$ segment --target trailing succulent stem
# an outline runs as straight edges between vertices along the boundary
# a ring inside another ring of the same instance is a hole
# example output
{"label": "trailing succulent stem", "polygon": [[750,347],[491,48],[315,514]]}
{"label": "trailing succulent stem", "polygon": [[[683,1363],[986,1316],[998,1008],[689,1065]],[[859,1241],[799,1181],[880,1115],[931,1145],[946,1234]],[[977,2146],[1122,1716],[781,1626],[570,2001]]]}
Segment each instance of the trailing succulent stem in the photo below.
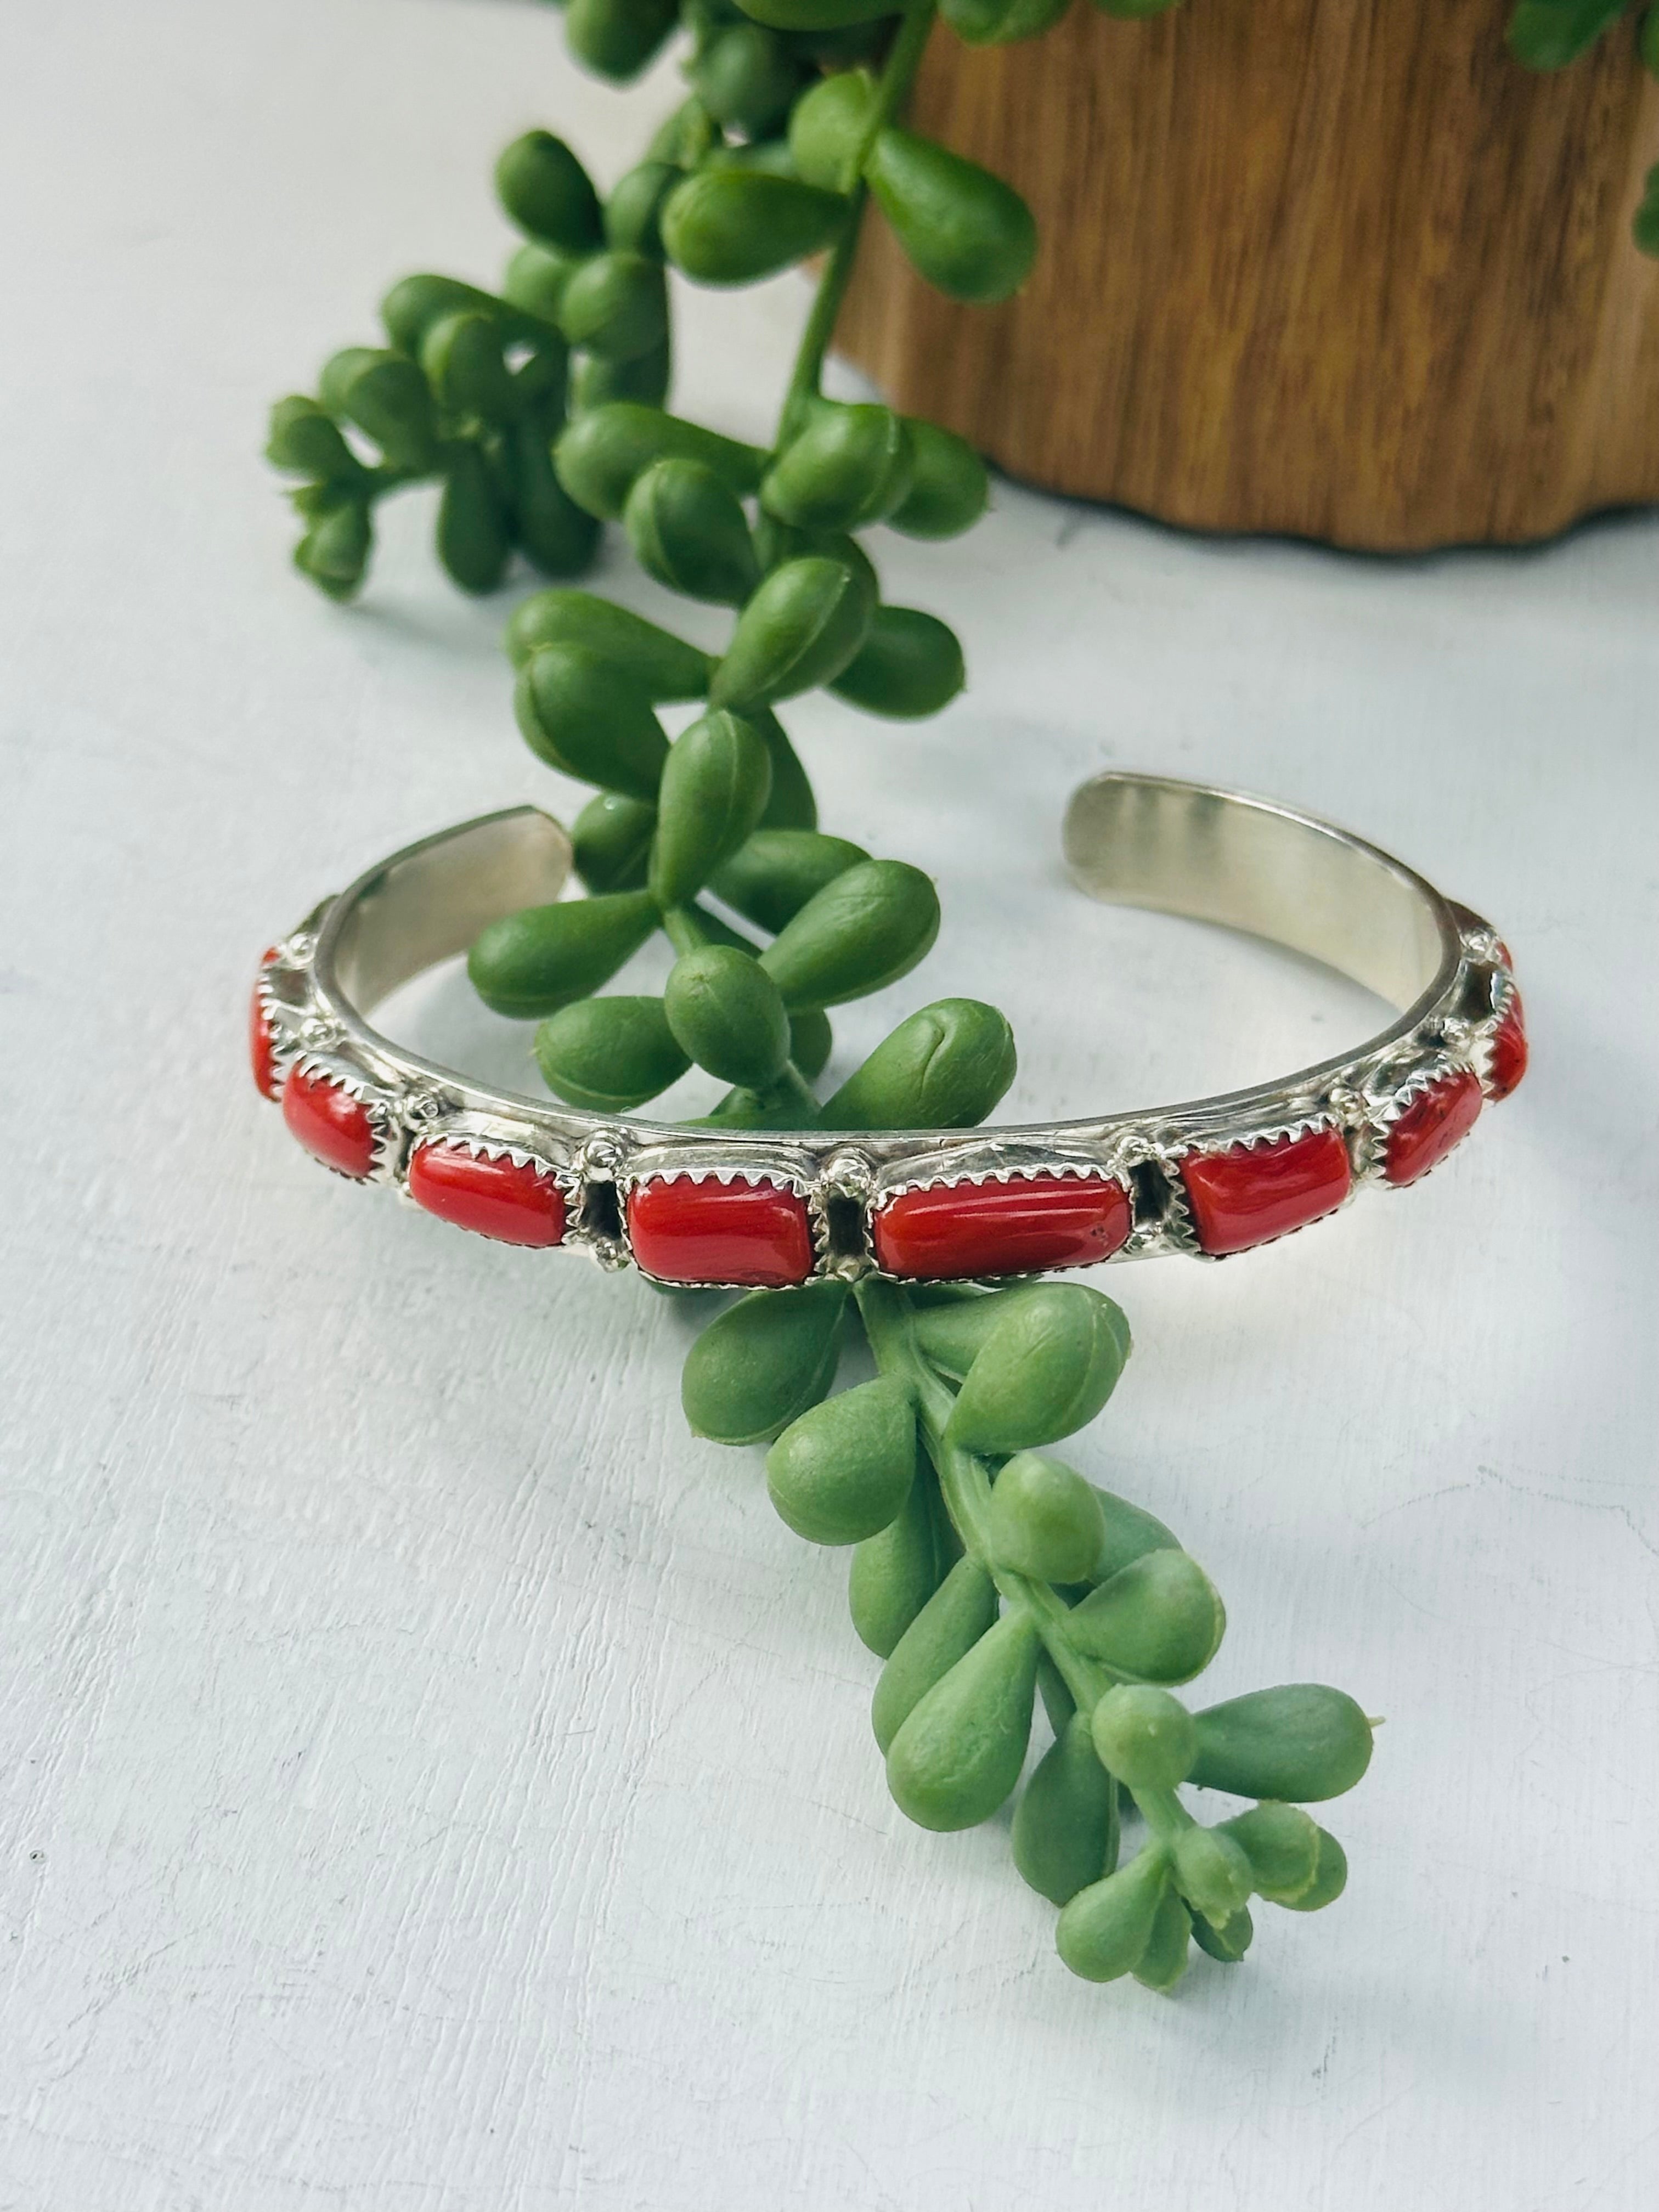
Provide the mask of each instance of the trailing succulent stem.
{"label": "trailing succulent stem", "polygon": [[[1352,1788],[1370,1762],[1372,1723],[1349,1697],[1321,1685],[1285,1685],[1193,1712],[1171,1691],[1206,1668],[1220,1644],[1225,1617],[1215,1588],[1163,1524],[1042,1449],[1093,1419],[1115,1386],[1130,1348],[1127,1322],[1113,1302],[1084,1285],[1030,1282],[984,1290],[928,1291],[872,1279],[744,1297],[708,1327],[689,1355],[683,1397],[693,1428],[721,1442],[770,1442],[767,1483],[780,1515],[809,1540],[853,1546],[849,1598],[856,1631],[884,1662],[872,1716],[892,1797],[908,1817],[933,1830],[963,1829],[992,1817],[1019,1787],[1040,1688],[1054,1737],[1020,1795],[1012,1825],[1013,1858],[1025,1881],[1061,1908],[1057,1948],[1073,1972],[1102,1982],[1131,1973],[1156,1990],[1171,1989],[1186,1967],[1190,1941],[1223,1961],[1238,1960],[1251,1941],[1250,1898],[1307,1911],[1334,1900],[1346,1881],[1342,1847],[1302,1808]],[[878,1378],[830,1396],[842,1334],[855,1316],[874,1354]],[[1187,1783],[1259,1801],[1211,1827],[1198,1823],[1178,1794]],[[1145,1824],[1138,1855],[1119,1866],[1124,1810]]]}
{"label": "trailing succulent stem", "polygon": [[[986,470],[964,441],[925,420],[823,398],[821,371],[865,220],[884,220],[921,276],[956,299],[991,303],[1020,289],[1037,248],[1030,210],[1006,182],[902,124],[906,99],[936,19],[975,45],[1039,36],[1065,13],[1065,0],[568,0],[568,41],[599,73],[626,81],[681,31],[690,94],[605,198],[561,140],[529,131],[496,164],[496,192],[524,239],[494,292],[439,274],[406,276],[383,300],[384,345],[349,347],[325,364],[317,393],[275,406],[267,453],[299,484],[297,567],[329,596],[347,600],[364,580],[379,501],[413,483],[439,483],[438,557],[461,589],[494,591],[518,554],[554,580],[583,574],[611,522],[657,582],[732,616],[716,654],[605,598],[563,585],[525,599],[507,629],[520,729],[541,759],[597,789],[573,832],[586,897],[523,910],[490,926],[471,949],[472,982],[499,1013],[538,1023],[534,1054],[550,1088],[576,1106],[622,1113],[647,1103],[696,1066],[721,1086],[703,1120],[726,1127],[970,1127],[994,1110],[1016,1071],[1008,1023],[981,1001],[945,1000],[909,1016],[826,1098],[814,1089],[833,1049],[828,1011],[902,978],[932,947],[940,915],[927,876],[818,830],[813,790],[775,709],[819,687],[863,711],[903,720],[939,712],[963,684],[961,646],[935,615],[887,604],[860,533],[878,525],[925,539],[969,528],[987,503]],[[1079,1974],[1173,1986],[1191,1942],[1234,1961],[1250,1941],[1249,1897],[1304,1911],[1332,1901],[1346,1878],[1341,1848],[1300,1808],[1352,1786],[1370,1758],[1370,1723],[1340,1692],[1291,1685],[1192,1712],[1172,1692],[1213,1657],[1224,1620],[1214,1588],[1163,1524],[1047,1454],[1100,1411],[1128,1353],[1127,1326],[1110,1300],[1076,1283],[933,1291],[869,1279],[750,1293],[713,1322],[690,1352],[683,1395],[693,1428],[726,1443],[768,1443],[768,1488],[786,1522],[811,1541],[853,1547],[849,1598],[858,1634],[884,1661],[872,1714],[895,1801],[922,1826],[957,1829],[989,1818],[1018,1787],[1040,1690],[1054,1730],[1013,1814],[1013,1856],[1026,1881],[1060,1906],[1060,1954]],[[753,447],[665,410],[672,360],[666,267],[711,286],[757,282],[816,253],[823,263],[770,445]],[[1571,61],[1624,12],[1619,0],[1521,0],[1510,43],[1535,68]],[[659,995],[603,990],[658,933],[675,957]],[[1189,1784],[1260,1801],[1214,1826],[1200,1826],[1178,1795]],[[831,1396],[844,1334],[860,1326],[878,1377]],[[1638,243],[1659,252],[1659,170],[1636,219]],[[1174,0],[1096,0],[1112,15],[1152,16]],[[1119,1867],[1125,1808],[1145,1825],[1138,1855]],[[1648,15],[1641,51],[1659,71],[1659,13]],[[659,709],[693,708],[672,742]]]}

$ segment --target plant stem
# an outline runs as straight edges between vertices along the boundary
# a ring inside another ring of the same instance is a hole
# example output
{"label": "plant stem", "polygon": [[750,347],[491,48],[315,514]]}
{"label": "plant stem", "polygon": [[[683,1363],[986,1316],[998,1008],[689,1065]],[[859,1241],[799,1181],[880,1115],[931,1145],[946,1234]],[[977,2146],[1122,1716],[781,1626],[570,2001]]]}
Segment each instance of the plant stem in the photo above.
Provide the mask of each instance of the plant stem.
{"label": "plant stem", "polygon": [[878,132],[898,113],[914,83],[935,16],[935,0],[922,0],[906,13],[884,64],[866,131],[858,148],[848,212],[840,234],[826,262],[800,342],[781,412],[777,444],[780,447],[794,431],[811,399],[818,395],[823,361],[832,338],[842,302],[855,264],[861,221],[869,191],[863,176],[864,163]]}
{"label": "plant stem", "polygon": [[1130,1794],[1146,1824],[1150,1834],[1160,1844],[1170,1844],[1183,1830],[1198,1825],[1172,1789],[1131,1789]]}
{"label": "plant stem", "polygon": [[991,1493],[991,1480],[981,1459],[947,1441],[945,1431],[953,1403],[952,1394],[916,1345],[909,1302],[897,1285],[867,1277],[854,1289],[856,1299],[878,1369],[909,1382],[915,1393],[924,1440],[937,1472],[942,1497],[965,1551],[987,1570],[1006,1601],[1028,1613],[1079,1709],[1089,1713],[1111,1685],[1110,1674],[1077,1650],[1065,1628],[1069,1608],[1051,1586],[994,1565],[984,1520]]}

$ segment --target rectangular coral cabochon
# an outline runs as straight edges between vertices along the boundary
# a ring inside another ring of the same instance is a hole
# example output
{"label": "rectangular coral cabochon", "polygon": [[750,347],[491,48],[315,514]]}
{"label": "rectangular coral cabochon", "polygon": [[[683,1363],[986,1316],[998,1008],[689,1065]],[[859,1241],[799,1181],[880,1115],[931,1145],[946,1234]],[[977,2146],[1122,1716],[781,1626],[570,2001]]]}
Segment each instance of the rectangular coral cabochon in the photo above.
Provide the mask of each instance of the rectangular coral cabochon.
{"label": "rectangular coral cabochon", "polygon": [[1128,1194],[1118,1182],[1103,1177],[1047,1175],[981,1183],[963,1182],[903,1192],[878,1209],[872,1222],[872,1243],[877,1262],[888,1274],[920,1279],[1012,1274],[1091,1264],[1108,1259],[1127,1242],[1133,1222]]}
{"label": "rectangular coral cabochon", "polygon": [[1242,1251],[1309,1224],[1340,1206],[1352,1188],[1352,1170],[1343,1132],[1332,1127],[1249,1146],[1241,1144],[1220,1153],[1188,1155],[1179,1166],[1199,1247],[1207,1255],[1219,1256]]}
{"label": "rectangular coral cabochon", "polygon": [[730,1284],[747,1287],[782,1287],[804,1282],[811,1273],[815,1256],[810,1218],[805,1199],[786,1186],[664,1177],[634,1185],[627,1198],[627,1225],[635,1261],[644,1271],[669,1282]]}
{"label": "rectangular coral cabochon", "polygon": [[503,1155],[493,1157],[454,1142],[435,1141],[418,1146],[411,1156],[406,1177],[410,1194],[425,1211],[455,1225],[499,1242],[539,1249],[555,1248],[563,1241],[567,1212],[565,1197],[551,1171],[532,1162],[516,1162]]}
{"label": "rectangular coral cabochon", "polygon": [[368,1108],[341,1083],[296,1063],[284,1079],[281,1097],[282,1113],[290,1133],[313,1156],[337,1172],[356,1180],[366,1180],[374,1171],[377,1139],[374,1120]]}

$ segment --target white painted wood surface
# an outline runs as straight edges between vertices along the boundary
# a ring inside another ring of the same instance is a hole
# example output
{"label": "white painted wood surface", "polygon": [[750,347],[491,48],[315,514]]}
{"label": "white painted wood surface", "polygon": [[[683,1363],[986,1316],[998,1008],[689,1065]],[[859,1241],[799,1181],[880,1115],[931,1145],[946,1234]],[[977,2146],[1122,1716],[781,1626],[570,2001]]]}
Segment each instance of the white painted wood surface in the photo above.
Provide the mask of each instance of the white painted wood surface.
{"label": "white painted wood surface", "polygon": [[[518,744],[496,647],[504,605],[463,605],[435,582],[413,500],[358,611],[336,611],[284,573],[289,527],[256,455],[264,402],[372,326],[372,304],[413,264],[489,277],[507,243],[487,172],[514,131],[546,122],[608,176],[674,95],[667,72],[628,96],[593,87],[566,64],[550,10],[381,0],[12,9],[0,82],[6,337],[1,349],[0,732],[4,755],[3,1554],[0,1560],[0,2205],[8,2212],[1632,2212],[1656,2201],[1654,1529],[1656,523],[1614,520],[1536,555],[1382,565],[1285,545],[1207,544],[1000,488],[994,518],[961,544],[880,548],[890,595],[937,607],[969,643],[973,688],[921,731],[814,703],[794,717],[831,824],[938,871],[947,930],[928,967],[890,997],[969,989],[1003,1000],[1026,1047],[1017,1104],[1121,1103],[1287,1065],[1353,1011],[1292,965],[1218,944],[1207,932],[1084,908],[1060,880],[1053,829],[1066,793],[1107,762],[1238,781],[1364,830],[1490,914],[1521,964],[1534,1021],[1535,1072],[1431,1184],[1219,1269],[1168,1264],[1115,1273],[1139,1350],[1079,1459],[1184,1534],[1229,1601],[1214,1694],[1298,1676],[1347,1686],[1387,1715],[1363,1788],[1334,1810],[1355,1869],[1331,1913],[1262,1913],[1256,1953],[1241,1971],[1199,1966],[1174,2002],[1073,1982],[1057,1965],[1050,1911],[1015,1877],[1002,1826],[937,1838],[890,1808],[867,1734],[872,1674],[844,1618],[842,1565],[775,1521],[754,1456],[692,1443],[677,1404],[688,1322],[635,1283],[472,1242],[314,1170],[252,1094],[242,1066],[242,999],[252,956],[323,891],[408,836],[517,797],[555,791]],[[689,303],[683,396],[719,422],[758,434],[803,295],[795,282]]]}

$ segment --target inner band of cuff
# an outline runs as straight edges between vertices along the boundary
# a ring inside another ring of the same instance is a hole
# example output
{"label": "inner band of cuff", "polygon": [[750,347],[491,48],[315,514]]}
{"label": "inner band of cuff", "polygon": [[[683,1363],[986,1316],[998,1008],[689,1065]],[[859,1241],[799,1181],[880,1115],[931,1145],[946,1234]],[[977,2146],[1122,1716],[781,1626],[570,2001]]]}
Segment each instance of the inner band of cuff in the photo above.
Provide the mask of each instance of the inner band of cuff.
{"label": "inner band of cuff", "polygon": [[[1212,1111],[1284,1092],[1307,1093],[1355,1060],[1385,1052],[1453,997],[1463,951],[1459,913],[1421,877],[1376,848],[1335,827],[1257,798],[1171,779],[1112,771],[1092,779],[1073,793],[1064,820],[1063,850],[1073,878],[1096,899],[1204,920],[1265,939],[1319,961],[1374,992],[1399,1010],[1395,1022],[1321,1063],[1201,1104]],[[553,1122],[592,1126],[615,1121],[636,1138],[696,1135],[677,1125],[570,1112],[554,1102],[498,1091],[414,1054],[374,1030],[367,1018],[387,995],[426,969],[465,951],[489,923],[526,907],[556,900],[571,872],[571,841],[558,822],[528,805],[483,817],[419,842],[372,869],[329,904],[318,936],[312,975],[319,1002],[360,1049]],[[1084,1135],[1110,1121],[1192,1114],[1190,1103],[1038,1125],[998,1125],[984,1133]],[[913,1146],[925,1133],[902,1133]]]}

